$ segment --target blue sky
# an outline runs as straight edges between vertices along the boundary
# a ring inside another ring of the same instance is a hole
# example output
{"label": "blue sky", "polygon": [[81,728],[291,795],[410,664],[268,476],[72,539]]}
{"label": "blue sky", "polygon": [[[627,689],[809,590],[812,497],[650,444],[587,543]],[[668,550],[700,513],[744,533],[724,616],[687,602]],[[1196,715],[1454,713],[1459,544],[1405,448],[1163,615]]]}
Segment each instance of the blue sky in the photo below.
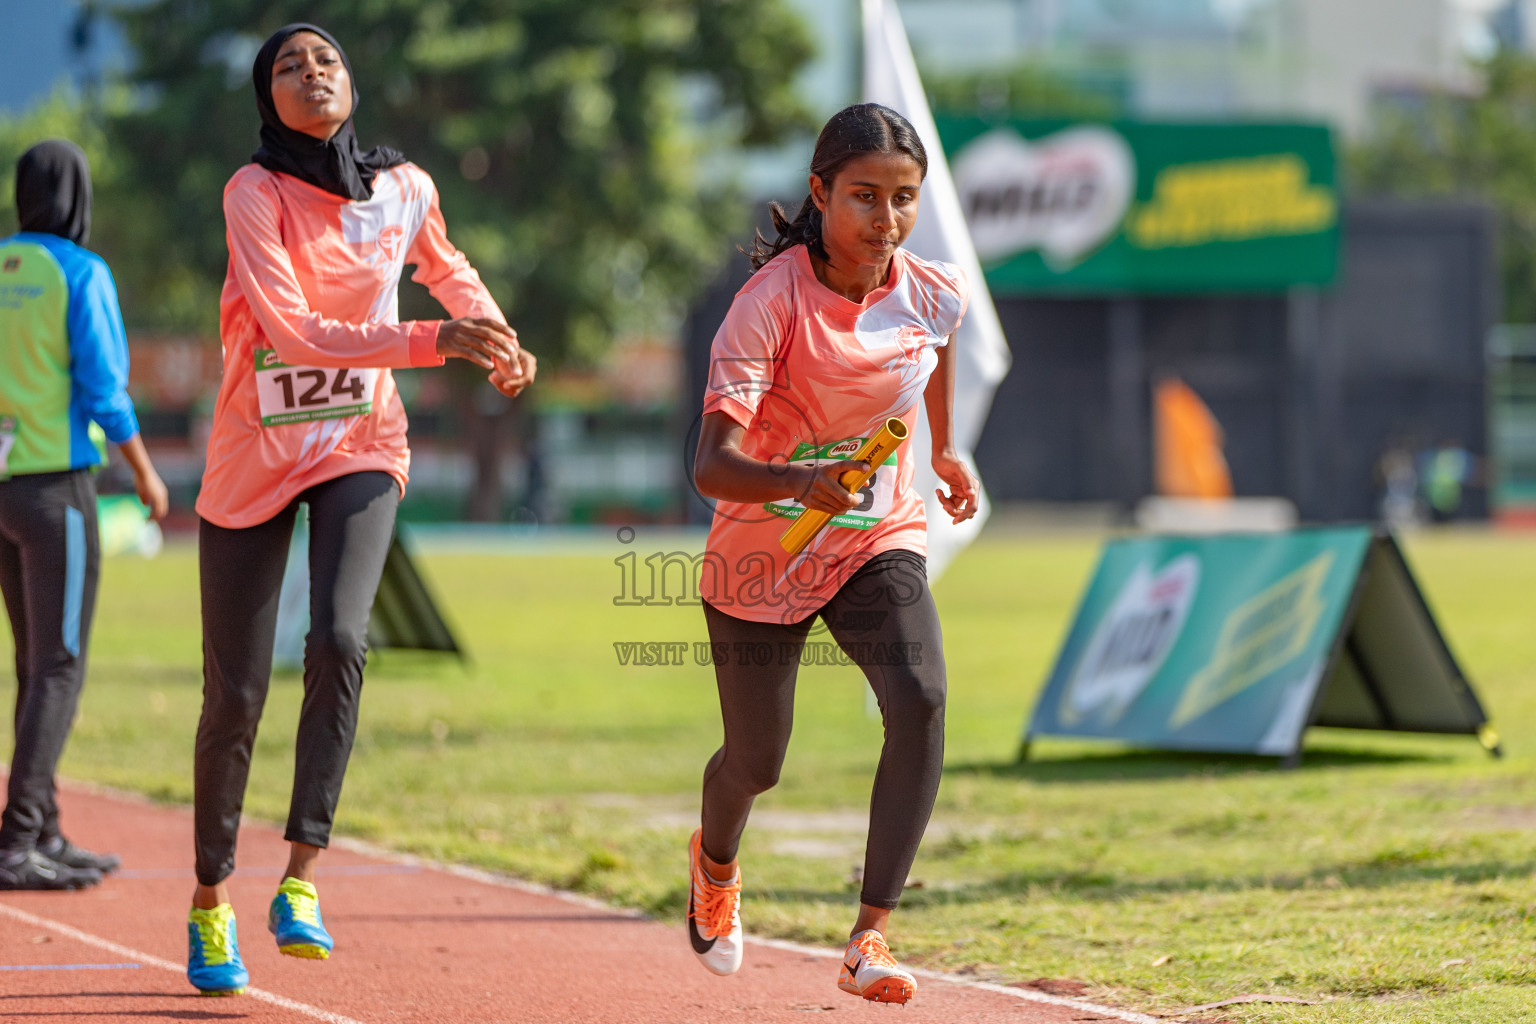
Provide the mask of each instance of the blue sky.
{"label": "blue sky", "polygon": [[[4,0],[5,31],[0,32],[0,113],[17,113],[49,94],[60,81],[73,81],[83,68],[70,49],[71,29],[79,12],[79,3],[70,0]],[[103,17],[97,23],[90,58],[93,67],[122,66],[125,50],[120,32],[109,18]]]}

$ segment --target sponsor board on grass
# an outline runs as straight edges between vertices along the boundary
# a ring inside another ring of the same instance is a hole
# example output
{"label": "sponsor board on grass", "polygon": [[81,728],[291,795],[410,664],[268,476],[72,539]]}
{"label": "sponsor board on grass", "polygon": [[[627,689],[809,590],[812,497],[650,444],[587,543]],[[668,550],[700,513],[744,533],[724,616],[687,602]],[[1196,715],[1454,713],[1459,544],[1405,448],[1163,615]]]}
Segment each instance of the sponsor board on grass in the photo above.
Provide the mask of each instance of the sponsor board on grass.
{"label": "sponsor board on grass", "polygon": [[1456,664],[1392,536],[1364,527],[1342,527],[1267,534],[1208,537],[1143,537],[1109,542],[1025,732],[1025,743],[1045,735],[1097,737],[1153,748],[1253,753],[1295,758],[1311,725],[1476,735],[1495,753],[1498,745],[1479,700]]}
{"label": "sponsor board on grass", "polygon": [[[468,660],[468,652],[461,646],[414,561],[403,527],[398,526],[391,540],[366,630],[369,649],[406,649],[454,654],[462,661]],[[301,509],[293,532],[280,595],[274,637],[274,667],[287,670],[302,670],[306,638],[310,625],[309,607],[310,579],[308,549],[309,534],[307,509]]]}
{"label": "sponsor board on grass", "polygon": [[1332,139],[1326,126],[1301,124],[1238,124],[1082,123],[1060,120],[989,121],[977,118],[940,117],[939,130],[952,165],[962,207],[990,286],[997,293],[1277,291],[1299,284],[1327,285],[1334,279],[1338,262],[1339,214]]}

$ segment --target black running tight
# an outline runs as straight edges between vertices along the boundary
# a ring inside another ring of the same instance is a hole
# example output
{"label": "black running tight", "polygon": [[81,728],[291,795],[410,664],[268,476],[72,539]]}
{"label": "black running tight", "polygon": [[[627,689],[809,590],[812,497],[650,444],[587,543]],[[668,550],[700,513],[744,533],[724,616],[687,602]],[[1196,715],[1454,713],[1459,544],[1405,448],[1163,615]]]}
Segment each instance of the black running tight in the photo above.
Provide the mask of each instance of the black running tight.
{"label": "black running tight", "polygon": [[[938,788],[942,768],[946,679],[938,615],[927,586],[925,559],[913,552],[893,551],[874,556],[819,612],[842,651],[864,671],[879,702],[886,735],[873,787],[861,903],[894,910],[929,819]],[[704,604],[713,649],[726,740],[707,765],[703,785],[702,846],[711,859],[723,863],[733,860],[755,796],[776,785],[791,732],[797,671],[815,616],[790,625],[741,620]]]}
{"label": "black running tight", "polygon": [[400,487],[388,473],[367,470],[311,486],[273,519],[249,528],[227,529],[203,520],[199,540],[204,656],[204,701],[195,750],[194,789],[197,879],[202,885],[216,885],[233,871],[236,837],[257,728],[268,692],[279,598],[298,503],[309,505],[310,623],[304,654],[304,694],[297,734],[295,770],[286,840],[326,847],[357,725],[370,613],[393,534]]}

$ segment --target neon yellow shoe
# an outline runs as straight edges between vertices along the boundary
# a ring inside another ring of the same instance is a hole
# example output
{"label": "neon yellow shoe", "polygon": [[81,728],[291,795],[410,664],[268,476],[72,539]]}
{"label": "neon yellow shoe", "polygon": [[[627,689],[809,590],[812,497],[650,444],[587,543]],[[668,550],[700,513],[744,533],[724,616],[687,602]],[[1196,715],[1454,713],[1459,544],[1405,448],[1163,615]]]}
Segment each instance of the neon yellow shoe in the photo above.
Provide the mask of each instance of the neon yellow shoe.
{"label": "neon yellow shoe", "polygon": [[285,955],[310,959],[327,959],[335,943],[322,924],[316,891],[314,885],[288,876],[283,881],[269,908],[268,926],[275,936],[280,952]]}
{"label": "neon yellow shoe", "polygon": [[188,920],[189,950],[187,972],[188,979],[204,996],[230,996],[242,994],[248,985],[249,976],[239,953],[234,912],[228,903],[209,910],[191,909]]}

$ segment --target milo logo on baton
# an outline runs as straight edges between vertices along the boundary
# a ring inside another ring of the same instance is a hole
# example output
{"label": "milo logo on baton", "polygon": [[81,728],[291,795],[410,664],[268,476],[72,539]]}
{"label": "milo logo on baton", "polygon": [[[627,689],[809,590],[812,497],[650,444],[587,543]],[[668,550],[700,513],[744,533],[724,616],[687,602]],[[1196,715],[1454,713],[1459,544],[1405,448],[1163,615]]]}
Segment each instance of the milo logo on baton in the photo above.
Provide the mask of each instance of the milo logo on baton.
{"label": "milo logo on baton", "polygon": [[842,474],[838,481],[851,493],[860,496],[859,504],[845,513],[834,515],[824,511],[808,509],[792,498],[764,504],[765,510],[795,520],[780,538],[781,547],[790,554],[799,554],[826,525],[868,530],[889,514],[894,503],[896,450],[907,437],[907,428],[899,418],[889,418],[874,436],[845,439],[818,449],[802,443],[790,459],[790,464],[815,466],[824,459],[867,462],[871,468],[863,473],[852,470]]}

